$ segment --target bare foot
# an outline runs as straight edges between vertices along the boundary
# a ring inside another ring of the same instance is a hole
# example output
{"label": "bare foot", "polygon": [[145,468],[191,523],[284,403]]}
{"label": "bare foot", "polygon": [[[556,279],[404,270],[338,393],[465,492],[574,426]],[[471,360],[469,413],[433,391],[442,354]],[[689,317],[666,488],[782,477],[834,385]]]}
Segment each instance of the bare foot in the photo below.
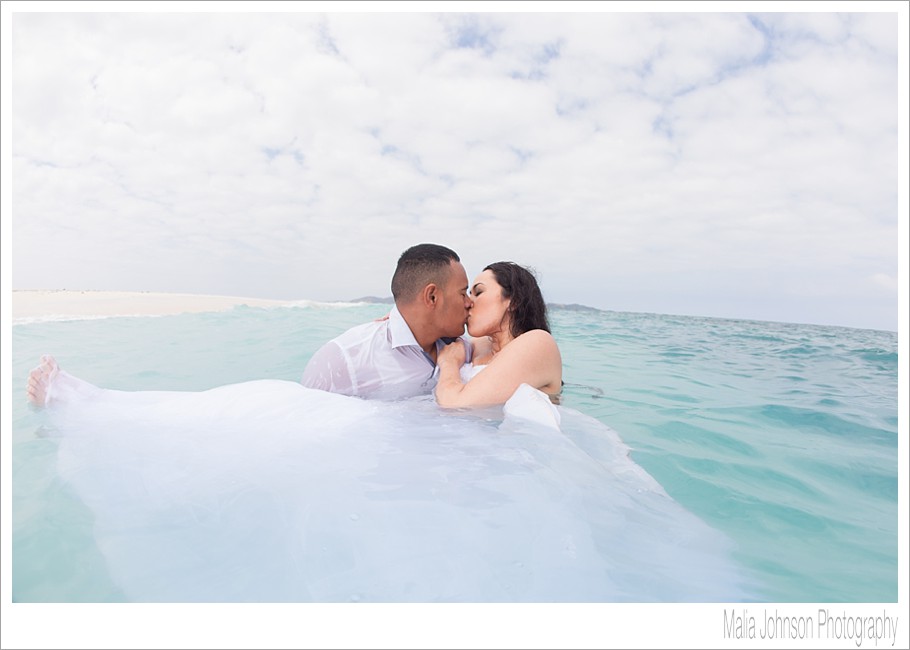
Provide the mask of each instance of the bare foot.
{"label": "bare foot", "polygon": [[29,402],[35,406],[40,407],[44,407],[47,403],[50,386],[60,370],[56,360],[51,355],[45,355],[41,357],[41,363],[29,373],[27,385],[27,393]]}

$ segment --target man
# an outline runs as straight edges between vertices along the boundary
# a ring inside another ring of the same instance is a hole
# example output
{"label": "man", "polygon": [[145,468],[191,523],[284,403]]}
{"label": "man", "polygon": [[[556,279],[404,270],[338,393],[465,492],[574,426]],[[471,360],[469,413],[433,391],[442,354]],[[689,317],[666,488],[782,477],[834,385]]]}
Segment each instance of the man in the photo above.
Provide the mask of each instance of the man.
{"label": "man", "polygon": [[315,353],[305,368],[301,382],[304,386],[347,395],[371,398],[393,399],[431,393],[438,377],[437,354],[447,343],[464,334],[468,310],[471,306],[466,272],[457,254],[448,248],[433,244],[419,244],[408,249],[400,257],[391,284],[395,305],[387,319],[356,326],[326,344]]}

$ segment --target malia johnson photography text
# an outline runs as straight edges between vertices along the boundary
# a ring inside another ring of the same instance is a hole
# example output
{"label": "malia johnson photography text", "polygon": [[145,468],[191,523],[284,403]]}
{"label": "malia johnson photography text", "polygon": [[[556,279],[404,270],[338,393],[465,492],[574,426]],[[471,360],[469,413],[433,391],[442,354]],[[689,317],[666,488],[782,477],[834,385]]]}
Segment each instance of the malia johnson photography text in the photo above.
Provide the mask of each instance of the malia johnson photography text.
{"label": "malia johnson photography text", "polygon": [[877,647],[880,643],[885,646],[895,646],[897,634],[898,616],[888,616],[887,611],[883,611],[881,615],[869,616],[850,616],[844,611],[839,613],[823,608],[818,609],[816,617],[806,616],[783,615],[776,609],[772,612],[765,609],[760,617],[755,616],[747,609],[738,610],[734,609],[724,610],[724,639],[791,639],[795,640],[810,639],[841,639],[852,640],[858,648],[871,641]]}

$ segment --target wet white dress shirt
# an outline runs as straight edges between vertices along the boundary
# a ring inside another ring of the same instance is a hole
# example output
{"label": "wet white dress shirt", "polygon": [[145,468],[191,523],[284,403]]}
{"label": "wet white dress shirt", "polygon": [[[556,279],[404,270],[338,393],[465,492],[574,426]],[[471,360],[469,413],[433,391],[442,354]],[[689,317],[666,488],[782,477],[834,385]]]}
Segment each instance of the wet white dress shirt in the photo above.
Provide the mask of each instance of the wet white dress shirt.
{"label": "wet white dress shirt", "polygon": [[[438,368],[429,355],[421,348],[397,307],[393,307],[387,320],[370,322],[354,327],[327,343],[315,353],[306,366],[301,382],[304,386],[341,394],[369,398],[396,399],[432,393],[438,379]],[[446,341],[439,339],[436,343],[437,353],[446,345]],[[472,348],[469,343],[468,348],[469,361]]]}

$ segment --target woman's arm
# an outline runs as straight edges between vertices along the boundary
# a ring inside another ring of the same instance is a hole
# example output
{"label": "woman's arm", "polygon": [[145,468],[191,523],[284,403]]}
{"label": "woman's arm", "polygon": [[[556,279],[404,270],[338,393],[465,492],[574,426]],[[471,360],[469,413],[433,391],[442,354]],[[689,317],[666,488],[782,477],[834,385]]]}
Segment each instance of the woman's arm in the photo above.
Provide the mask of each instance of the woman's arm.
{"label": "woman's arm", "polygon": [[460,376],[460,369],[464,359],[463,344],[458,342],[443,349],[439,356],[438,362],[440,373],[436,389],[436,398],[439,405],[447,408],[485,406],[505,403],[523,382],[548,394],[556,394],[561,390],[562,364],[558,347],[552,336],[544,330],[533,330],[519,336],[502,349],[485,368],[467,383],[463,383]]}

